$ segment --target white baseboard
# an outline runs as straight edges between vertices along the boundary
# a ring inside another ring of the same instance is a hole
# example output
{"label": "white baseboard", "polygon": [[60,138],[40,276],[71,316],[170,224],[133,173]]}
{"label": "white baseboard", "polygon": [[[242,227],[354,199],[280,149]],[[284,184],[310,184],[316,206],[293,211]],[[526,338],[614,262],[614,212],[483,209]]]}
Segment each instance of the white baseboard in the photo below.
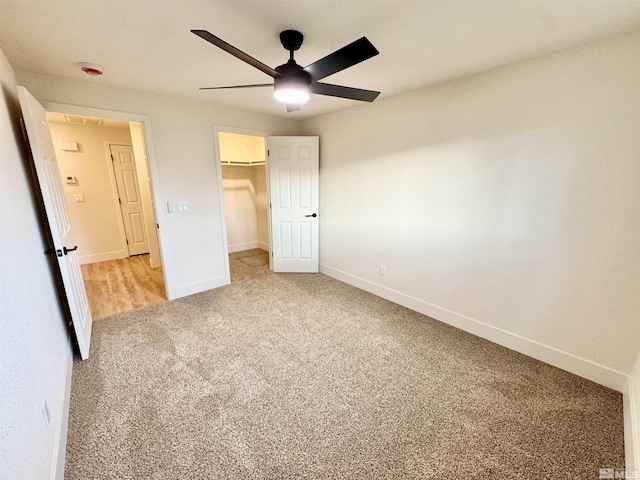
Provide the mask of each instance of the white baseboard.
{"label": "white baseboard", "polygon": [[120,251],[106,252],[101,253],[86,255],[78,255],[78,260],[81,265],[100,262],[125,258],[129,256],[128,252],[124,250],[118,250]]}
{"label": "white baseboard", "polygon": [[238,244],[230,245],[229,244],[228,249],[229,253],[233,253],[252,249],[261,248],[261,242],[255,241],[254,242],[250,242]]}
{"label": "white baseboard", "polygon": [[57,429],[56,445],[54,449],[54,455],[51,474],[53,480],[64,480],[66,450],[69,418],[70,400],[72,379],[73,359],[73,351],[71,343],[71,339],[69,339],[66,355],[65,375],[62,401],[60,402],[61,408],[59,423],[56,425]]}
{"label": "white baseboard", "polygon": [[193,283],[167,288],[167,295],[169,300],[172,300],[190,295],[217,288],[230,284],[230,278],[225,275],[216,277]]}
{"label": "white baseboard", "polygon": [[264,242],[259,242],[258,241],[259,245],[258,249],[259,248],[263,250],[268,252],[270,251],[270,247],[268,243]]}
{"label": "white baseboard", "polygon": [[627,384],[628,375],[588,360],[493,326],[402,293],[339,270],[329,266],[320,264],[320,272],[356,287],[455,327],[485,339],[539,360],[620,392],[622,392]]}

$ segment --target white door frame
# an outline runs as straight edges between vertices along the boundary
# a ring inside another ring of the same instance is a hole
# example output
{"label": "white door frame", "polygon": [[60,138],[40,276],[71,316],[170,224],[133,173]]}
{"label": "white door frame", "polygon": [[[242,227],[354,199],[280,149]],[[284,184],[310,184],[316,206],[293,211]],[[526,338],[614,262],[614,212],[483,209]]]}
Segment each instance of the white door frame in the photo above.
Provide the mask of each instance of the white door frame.
{"label": "white door frame", "polygon": [[[265,137],[265,149],[266,147],[266,137],[271,136],[270,132],[261,131],[237,127],[223,125],[217,124],[213,124],[214,149],[216,164],[216,172],[218,180],[218,190],[219,200],[221,207],[222,218],[221,225],[221,233],[223,240],[223,247],[226,281],[227,284],[231,283],[230,268],[228,257],[229,256],[226,220],[224,202],[224,196],[221,159],[220,157],[219,132],[231,133],[261,137]],[[268,170],[267,173],[267,195],[269,199],[268,182]],[[271,232],[269,226],[269,241],[271,245]],[[268,221],[270,224],[270,217]]]}
{"label": "white door frame", "polygon": [[[42,104],[48,112],[56,112],[84,116],[127,121],[138,122],[143,125],[143,133],[147,151],[147,162],[149,170],[152,197],[154,198],[153,206],[155,219],[159,219],[158,205],[164,203],[159,200],[162,197],[157,178],[159,178],[153,140],[151,121],[151,117],[147,115],[124,112],[52,102],[42,102]],[[168,286],[170,283],[167,276],[166,259],[169,255],[165,252],[161,229],[156,229],[160,250],[160,255],[163,268],[163,277],[165,289],[165,295],[168,299]]]}

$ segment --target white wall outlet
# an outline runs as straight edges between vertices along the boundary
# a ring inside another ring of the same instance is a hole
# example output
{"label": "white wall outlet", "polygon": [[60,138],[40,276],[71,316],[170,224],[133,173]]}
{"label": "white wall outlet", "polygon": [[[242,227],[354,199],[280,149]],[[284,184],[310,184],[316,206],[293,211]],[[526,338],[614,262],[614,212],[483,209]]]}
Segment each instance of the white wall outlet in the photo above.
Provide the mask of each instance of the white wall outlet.
{"label": "white wall outlet", "polygon": [[386,274],[386,267],[382,265],[379,265],[378,270],[378,274],[382,276],[385,276]]}
{"label": "white wall outlet", "polygon": [[42,413],[47,425],[49,425],[51,421],[51,416],[47,401],[45,400],[42,406]]}
{"label": "white wall outlet", "polygon": [[74,197],[74,202],[77,203],[85,203],[85,198],[84,194],[75,194]]}

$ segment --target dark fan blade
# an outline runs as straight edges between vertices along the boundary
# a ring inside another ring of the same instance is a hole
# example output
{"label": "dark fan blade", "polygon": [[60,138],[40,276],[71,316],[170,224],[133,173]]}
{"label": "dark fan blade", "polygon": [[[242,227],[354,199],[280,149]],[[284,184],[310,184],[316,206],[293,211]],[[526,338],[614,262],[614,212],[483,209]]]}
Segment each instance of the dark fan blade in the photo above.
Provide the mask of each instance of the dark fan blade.
{"label": "dark fan blade", "polygon": [[201,87],[200,90],[204,90],[225,89],[248,88],[261,87],[273,87],[273,83],[269,83],[267,84],[257,84],[241,85],[233,86],[211,87]]}
{"label": "dark fan blade", "polygon": [[354,42],[311,64],[303,69],[311,75],[313,81],[319,80],[368,59],[378,54],[378,51],[365,36]]}
{"label": "dark fan blade", "polygon": [[369,102],[373,102],[380,92],[343,86],[318,82],[310,84],[310,91],[313,93],[324,95],[344,98]]}
{"label": "dark fan blade", "polygon": [[243,61],[249,64],[274,78],[280,76],[275,70],[245,53],[221,39],[204,30],[192,30],[190,31],[203,39],[222,49]]}
{"label": "dark fan blade", "polygon": [[298,104],[286,104],[287,112],[289,113],[300,110],[301,106]]}

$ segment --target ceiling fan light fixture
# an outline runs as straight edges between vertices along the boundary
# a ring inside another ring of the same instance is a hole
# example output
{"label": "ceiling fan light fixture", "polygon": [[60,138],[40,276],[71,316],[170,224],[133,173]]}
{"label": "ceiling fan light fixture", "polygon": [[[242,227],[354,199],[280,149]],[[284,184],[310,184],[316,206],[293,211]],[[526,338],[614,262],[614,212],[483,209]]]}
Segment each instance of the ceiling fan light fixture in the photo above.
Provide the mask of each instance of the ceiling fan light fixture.
{"label": "ceiling fan light fixture", "polygon": [[287,104],[294,104],[298,105],[308,103],[310,96],[307,86],[295,85],[293,86],[285,86],[274,89],[274,98],[278,101]]}
{"label": "ceiling fan light fixture", "polygon": [[309,82],[304,78],[294,76],[277,78],[274,83],[274,98],[278,101],[287,104],[293,104],[300,105],[308,102],[310,97],[309,88]]}

